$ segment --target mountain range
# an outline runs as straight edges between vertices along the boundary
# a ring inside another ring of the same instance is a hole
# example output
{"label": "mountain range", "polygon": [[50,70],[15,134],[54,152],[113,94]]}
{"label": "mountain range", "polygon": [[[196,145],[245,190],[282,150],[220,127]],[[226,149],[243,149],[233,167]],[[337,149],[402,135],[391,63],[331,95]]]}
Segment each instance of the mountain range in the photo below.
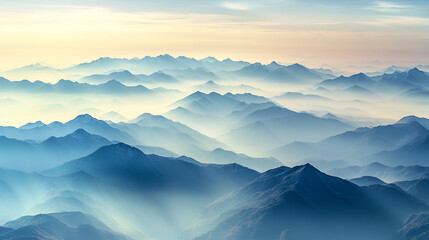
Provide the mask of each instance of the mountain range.
{"label": "mountain range", "polygon": [[121,72],[115,72],[105,75],[101,74],[97,74],[84,77],[79,80],[79,82],[89,83],[94,84],[99,84],[107,82],[114,80],[118,81],[123,84],[130,85],[152,83],[158,82],[165,83],[169,83],[177,81],[175,78],[160,71],[150,74],[151,75],[139,74],[135,75],[128,71],[129,70],[125,70]]}
{"label": "mountain range", "polygon": [[[138,149],[121,143],[102,147],[86,157],[71,161],[52,169],[45,171],[46,175],[57,176],[66,175],[82,171],[120,186],[135,187],[152,190],[163,188],[178,188],[184,191],[209,191],[216,190],[224,184],[230,187],[236,187],[258,176],[257,172],[240,166],[236,164],[226,165],[197,165],[178,159],[167,158],[154,155],[146,155]],[[199,179],[199,181],[194,181],[194,179]]]}
{"label": "mountain range", "polygon": [[[392,151],[412,143],[418,139],[429,136],[429,130],[417,122],[413,121],[409,123],[399,123],[369,128],[368,127],[360,128],[327,138],[321,141],[315,143],[301,142],[295,142],[267,152],[271,155],[285,161],[302,160],[310,158],[316,158],[328,160],[344,160],[358,165],[377,160],[377,158],[370,155],[385,151]],[[410,161],[409,165],[414,164]],[[368,157],[368,160],[362,158]]]}
{"label": "mountain range", "polygon": [[[215,225],[207,232],[196,239],[314,239],[391,239],[396,237],[396,231],[407,214],[420,211],[429,208],[425,204],[401,190],[380,185],[373,185],[374,187],[360,187],[342,179],[326,175],[310,165],[305,165],[292,168],[282,167],[265,172],[261,176],[242,188],[209,206],[208,215],[218,219],[219,224]],[[384,199],[390,199],[391,204],[384,204]],[[399,206],[404,206],[404,208],[395,209]]]}
{"label": "mountain range", "polygon": [[371,77],[363,73],[356,74],[348,77],[342,76],[332,79],[325,80],[319,83],[318,86],[330,89],[339,90],[346,89],[352,87],[358,87],[362,89],[371,90],[375,92],[398,92],[403,93],[408,91],[412,89],[429,89],[429,75],[422,71],[416,68],[405,71],[398,71],[391,73],[385,73],[381,75]]}
{"label": "mountain range", "polygon": [[54,84],[39,81],[31,82],[27,80],[17,81],[10,81],[6,78],[0,77],[0,87],[2,92],[30,93],[41,94],[52,93],[75,94],[128,94],[126,95],[135,94],[149,94],[159,92],[168,91],[164,89],[157,89],[151,90],[141,85],[135,86],[126,86],[120,82],[115,80],[111,80],[97,85],[93,85],[86,83],[81,83],[68,80],[61,80]]}
{"label": "mountain range", "polygon": [[429,119],[425,118],[429,93],[429,76],[424,65],[413,68],[393,66],[376,72],[341,76],[328,69],[312,69],[299,64],[285,65],[273,61],[269,64],[217,59],[212,57],[199,59],[166,55],[130,59],[105,57],[65,68],[55,68],[37,64],[1,73],[0,84],[0,112],[1,116],[0,141],[0,239],[63,240],[83,239],[138,240],[208,240],[213,239],[254,240],[318,239],[325,240],[356,239],[393,240],[426,239],[429,231]]}
{"label": "mountain range", "polygon": [[419,179],[429,179],[429,168],[416,165],[412,166],[400,166],[392,167],[384,165],[380,163],[375,162],[368,165],[362,166],[350,166],[332,169],[326,172],[332,175],[347,179],[356,178],[366,176],[371,176],[376,177],[386,182],[409,181]]}
{"label": "mountain range", "polygon": [[[259,153],[267,150],[274,145],[280,145],[291,141],[294,139],[319,140],[354,128],[335,119],[330,119],[320,118],[310,114],[295,112],[279,106],[266,98],[250,94],[228,94],[222,95],[213,92],[209,94],[200,92],[196,92],[174,103],[173,105],[174,109],[164,114],[172,119],[182,122],[196,129],[206,130],[211,129],[207,134],[211,135],[215,134],[224,142],[238,151],[253,153]],[[305,134],[310,132],[313,134]]]}
{"label": "mountain range", "polygon": [[0,127],[0,136],[22,140],[29,140],[42,141],[52,136],[59,137],[67,135],[79,129],[82,129],[90,133],[104,137],[111,141],[120,141],[132,144],[138,143],[132,136],[113,127],[101,120],[94,118],[88,114],[83,114],[65,123],[62,123],[57,121],[47,124],[40,122],[24,125],[25,126],[20,128],[12,127]]}
{"label": "mountain range", "polygon": [[6,227],[0,233],[0,239],[4,240],[17,239],[57,239],[72,240],[76,239],[99,240],[126,240],[127,238],[114,232],[95,218],[78,212],[59,212],[61,213],[45,214],[41,214],[34,216],[25,216],[5,224]]}
{"label": "mountain range", "polygon": [[102,146],[112,144],[109,140],[100,136],[91,134],[82,129],[78,129],[72,133],[62,137],[51,137],[39,143],[22,141],[5,137],[0,137],[0,166],[15,169],[30,171],[38,171],[47,169],[58,165],[70,160],[90,154]]}
{"label": "mountain range", "polygon": [[[24,193],[25,181],[31,181],[35,191],[39,191],[43,185],[48,192],[58,187],[62,197],[50,198],[43,204],[58,205],[65,208],[67,201],[79,201],[90,211],[100,216],[100,212],[97,207],[108,203],[122,213],[116,216],[134,218],[139,210],[130,211],[129,206],[139,205],[142,211],[150,211],[149,215],[138,218],[145,224],[137,224],[147,234],[155,234],[160,226],[166,226],[182,216],[182,223],[191,224],[194,220],[185,219],[180,213],[185,210],[194,217],[202,218],[197,225],[183,233],[183,240],[193,235],[197,239],[261,239],[276,239],[290,237],[297,239],[306,239],[316,237],[320,239],[336,239],[340,238],[355,239],[390,239],[397,236],[397,230],[402,227],[401,222],[410,214],[428,210],[428,206],[416,197],[420,196],[413,189],[418,189],[418,183],[408,185],[408,191],[389,185],[372,185],[368,187],[361,187],[342,179],[324,174],[308,164],[292,168],[280,167],[260,173],[236,164],[219,165],[201,163],[192,159],[165,157],[145,154],[138,149],[121,143],[101,147],[90,155],[64,164],[43,172],[46,176],[15,172],[8,170],[1,173],[0,178],[6,185],[4,192],[8,189],[20,189],[16,198],[21,199]],[[83,240],[89,233],[85,231],[81,232],[81,220],[93,235],[91,239],[126,239],[123,235],[117,234],[91,217],[65,217],[61,214],[40,215],[22,218],[5,225],[0,236],[6,238],[19,237],[25,234],[43,239],[54,237],[67,239],[65,233]],[[378,164],[377,171],[385,170],[384,179],[388,176],[395,179],[417,179],[427,174],[428,170],[411,168],[395,169]],[[103,203],[91,204],[87,198],[76,193],[65,193],[64,189],[74,186],[83,194],[87,194]],[[251,161],[249,157],[221,150],[221,154],[213,159],[240,157],[240,161]],[[162,216],[161,209],[181,206],[169,212],[168,216]],[[177,200],[177,196],[184,196],[188,203],[172,204]],[[349,176],[352,169],[332,170]],[[171,229],[163,233],[177,236],[179,230]],[[148,198],[158,202],[157,206],[149,203]],[[356,175],[369,172],[360,170]],[[207,206],[202,215],[197,214]],[[113,193],[115,200],[109,199]],[[377,175],[373,172],[365,175]],[[405,189],[405,182],[400,186]]]}
{"label": "mountain range", "polygon": [[[170,75],[166,70],[173,70],[177,71],[182,70],[181,76],[189,77],[191,72],[200,77],[202,72],[234,71],[243,68],[251,63],[240,61],[234,61],[230,59],[226,59],[221,61],[211,57],[198,60],[194,58],[190,58],[181,56],[175,58],[167,54],[154,57],[147,56],[142,58],[131,58],[133,59],[102,57],[90,62],[81,63],[67,68],[58,69],[39,64],[30,65],[8,71],[1,73],[5,76],[9,76],[15,79],[24,79],[31,76],[42,77],[50,76],[61,77],[72,77],[78,75],[79,77],[97,74],[109,74],[113,69],[116,73],[125,70],[139,74],[152,74],[159,71],[164,71]],[[187,73],[182,71],[192,69]]]}
{"label": "mountain range", "polygon": [[285,83],[299,84],[311,82],[328,78],[335,76],[328,74],[311,69],[299,64],[295,64],[287,66],[281,65],[275,62],[273,62],[267,65],[263,65],[260,63],[254,63],[232,73],[237,77],[244,78],[263,79],[263,80],[276,82]]}
{"label": "mountain range", "polygon": [[307,113],[300,113],[292,111],[288,109],[276,106],[272,106],[267,108],[256,110],[240,119],[236,125],[241,127],[233,128],[228,132],[220,137],[224,142],[243,151],[259,152],[263,152],[268,150],[274,146],[280,146],[287,143],[290,143],[295,140],[312,141],[317,141],[329,136],[353,129],[353,127],[334,119],[330,119],[320,118]]}

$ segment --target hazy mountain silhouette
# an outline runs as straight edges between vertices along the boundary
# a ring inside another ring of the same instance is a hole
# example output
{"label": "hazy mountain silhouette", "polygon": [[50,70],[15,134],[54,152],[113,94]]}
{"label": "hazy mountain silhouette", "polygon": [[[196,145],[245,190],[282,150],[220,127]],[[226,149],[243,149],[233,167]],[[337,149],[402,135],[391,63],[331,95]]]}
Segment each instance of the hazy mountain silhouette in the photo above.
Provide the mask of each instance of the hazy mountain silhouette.
{"label": "hazy mountain silhouette", "polygon": [[211,80],[201,84],[195,85],[193,88],[198,91],[211,92],[231,92],[229,91],[236,92],[261,92],[262,90],[258,88],[253,87],[249,85],[244,84],[238,85],[225,85],[219,84]]}
{"label": "hazy mountain silhouette", "polygon": [[405,145],[397,149],[390,151],[383,151],[372,155],[365,158],[366,161],[377,161],[384,164],[392,166],[399,166],[397,165],[408,166],[418,165],[425,166],[429,166],[429,136],[424,136],[416,139],[412,142]]}
{"label": "hazy mountain silhouette", "polygon": [[26,216],[5,224],[5,225],[14,230],[8,231],[0,235],[0,239],[38,239],[42,240],[57,239],[71,240],[76,239],[81,239],[94,240],[98,239],[102,240],[123,240],[127,238],[113,232],[92,216],[88,216],[81,213],[77,213],[64,212],[66,213],[45,214],[41,214],[34,216]]}
{"label": "hazy mountain silhouette", "polygon": [[353,129],[353,127],[334,119],[330,119],[320,118],[310,114],[304,113],[298,113],[282,107],[273,106],[255,111],[242,118],[237,125],[242,127],[233,129],[225,135],[221,136],[221,140],[232,146],[248,151],[252,149],[264,152],[276,146],[280,146],[283,144],[298,140],[307,141],[317,141],[330,136],[341,133],[345,131]]}
{"label": "hazy mountain silhouette", "polygon": [[249,168],[254,169],[262,172],[274,168],[284,165],[281,162],[274,158],[256,158],[250,157],[244,154],[239,154],[219,148],[212,150],[206,157],[202,158],[207,162],[219,164],[225,164],[236,163]]}
{"label": "hazy mountain silhouette", "polygon": [[146,154],[152,154],[164,157],[171,157],[176,158],[180,156],[166,149],[160,147],[146,146],[138,145],[134,147],[136,147]]}
{"label": "hazy mountain silhouette", "polygon": [[183,124],[171,120],[159,115],[154,115],[147,113],[145,113],[127,123],[110,124],[114,127],[135,137],[141,144],[151,146],[161,147],[178,154],[182,155],[186,155],[197,158],[205,155],[205,153],[219,147],[226,147],[224,144],[197,131]]}
{"label": "hazy mountain silhouette", "polygon": [[114,95],[123,94],[149,94],[157,92],[166,91],[159,89],[151,90],[141,85],[135,86],[126,86],[118,81],[114,80],[110,80],[106,82],[97,85],[93,85],[86,83],[81,83],[63,79],[54,84],[49,83],[45,83],[40,81],[31,82],[27,80],[17,81],[10,81],[4,78],[0,77],[0,85],[1,91],[43,94],[50,93],[75,94],[116,94]]}
{"label": "hazy mountain silhouette", "polygon": [[255,78],[262,79],[267,81],[271,81],[285,83],[300,84],[305,83],[312,82],[323,79],[327,75],[314,70],[313,70],[299,64],[295,64],[287,66],[280,65],[273,61],[270,65],[263,65],[260,63],[256,63],[246,66],[240,70],[233,72],[234,76],[244,78]]}
{"label": "hazy mountain silhouette", "polygon": [[18,128],[10,127],[0,127],[0,134],[7,137],[12,138],[23,140],[32,139],[32,140],[41,141],[52,136],[58,137],[66,135],[71,133],[79,129],[82,129],[93,134],[99,135],[113,141],[113,140],[125,142],[133,144],[138,143],[135,139],[128,134],[123,132],[118,129],[112,127],[104,121],[97,119],[88,114],[82,114],[71,120],[65,123],[55,122],[45,125],[38,127],[27,129]]}
{"label": "hazy mountain silhouette", "polygon": [[369,176],[365,176],[357,178],[349,179],[349,181],[359,186],[367,186],[377,184],[381,185],[385,185],[386,183],[383,181],[375,177]]}
{"label": "hazy mountain silhouette", "polygon": [[352,87],[364,89],[369,90],[385,92],[394,91],[405,92],[412,89],[417,88],[427,89],[429,86],[429,76],[425,73],[416,68],[414,68],[407,71],[402,72],[398,71],[391,73],[387,73],[380,75],[372,77],[367,76],[363,73],[356,74],[349,77],[341,76],[337,78],[333,79],[325,80],[318,84],[318,86],[323,87],[330,89],[338,89],[336,90],[346,89]]}
{"label": "hazy mountain silhouette", "polygon": [[136,85],[134,84],[157,83],[161,83],[176,82],[177,80],[172,76],[166,74],[161,71],[156,72],[149,75],[141,74],[133,74],[129,71],[125,70],[121,72],[115,72],[105,75],[101,74],[97,74],[84,77],[79,80],[81,82],[96,84],[104,83],[109,81],[114,80],[118,81],[123,84],[129,84]]}
{"label": "hazy mountain silhouette", "polygon": [[354,86],[359,86],[365,88],[370,88],[376,84],[375,80],[368,76],[363,73],[358,73],[360,74],[356,74],[349,77],[341,76],[337,78],[325,80],[317,85],[323,87],[328,88],[344,88],[342,89],[348,88]]}
{"label": "hazy mountain silhouette", "polygon": [[395,182],[395,186],[396,185],[402,188],[403,190],[421,200],[427,203],[429,203],[429,179],[419,179],[408,181]]}
{"label": "hazy mountain silhouette", "polygon": [[331,160],[336,160],[341,159],[351,162],[365,164],[370,160],[359,160],[362,158],[382,151],[393,150],[406,145],[420,138],[429,136],[429,131],[417,122],[411,122],[404,124],[396,124],[381,126],[370,128],[365,127],[350,131],[334,136],[325,139],[315,143],[295,142],[268,152],[275,157],[288,160],[309,158],[314,157]]}
{"label": "hazy mountain silhouette", "polygon": [[277,105],[266,98],[248,93],[242,94],[237,94],[227,93],[223,95],[213,92],[207,94],[198,91],[176,102],[171,106],[175,108],[164,115],[176,121],[181,122],[201,132],[207,132],[215,136],[220,134],[220,132],[224,132],[242,116],[256,110]]}
{"label": "hazy mountain silhouette", "polygon": [[352,166],[340,168],[336,168],[328,171],[329,174],[340,177],[349,179],[354,178],[365,176],[373,176],[387,182],[406,181],[418,179],[425,178],[429,179],[429,168],[420,166],[403,166],[391,167],[378,163],[373,163],[363,166]]}
{"label": "hazy mountain silhouette", "polygon": [[211,81],[214,80],[218,80],[219,78],[215,73],[211,72],[206,69],[202,67],[200,67],[193,69],[194,68],[180,69],[167,69],[162,71],[164,72],[172,76],[173,76],[181,81],[196,81],[207,80]]}
{"label": "hazy mountain silhouette", "polygon": [[109,57],[100,58],[91,62],[79,64],[66,70],[70,71],[85,72],[105,72],[114,69],[127,69],[133,72],[154,72],[167,69],[179,69],[183,70],[189,68],[205,68],[211,71],[219,71],[217,70],[229,71],[242,68],[250,63],[239,61],[233,61],[229,59],[226,59],[222,61],[200,61],[196,59],[184,57],[182,56],[175,58],[167,54],[154,57],[147,56],[142,58],[125,59],[123,58],[107,58]]}
{"label": "hazy mountain silhouette", "polygon": [[394,65],[377,71],[375,72],[373,72],[365,73],[369,76],[377,76],[385,74],[391,74],[397,72],[397,71],[402,72],[410,70],[410,68],[400,66],[396,66]]}
{"label": "hazy mountain silhouette", "polygon": [[426,128],[429,129],[429,119],[425,118],[421,118],[416,116],[406,116],[399,120],[397,123],[406,123],[417,122],[419,123]]}
{"label": "hazy mountain silhouette", "polygon": [[330,101],[331,99],[317,95],[311,94],[305,94],[298,92],[287,92],[273,98],[276,100],[313,100],[319,101],[318,100],[326,101]]}
{"label": "hazy mountain silhouette", "polygon": [[257,172],[240,166],[236,164],[226,165],[197,165],[177,159],[166,158],[154,155],[147,155],[136,148],[120,143],[103,147],[86,157],[68,162],[56,168],[46,171],[47,174],[57,176],[82,171],[86,172],[92,175],[115,185],[130,188],[135,188],[153,190],[166,189],[176,189],[187,192],[209,192],[225,191],[225,187],[231,189],[246,183],[258,176]]}

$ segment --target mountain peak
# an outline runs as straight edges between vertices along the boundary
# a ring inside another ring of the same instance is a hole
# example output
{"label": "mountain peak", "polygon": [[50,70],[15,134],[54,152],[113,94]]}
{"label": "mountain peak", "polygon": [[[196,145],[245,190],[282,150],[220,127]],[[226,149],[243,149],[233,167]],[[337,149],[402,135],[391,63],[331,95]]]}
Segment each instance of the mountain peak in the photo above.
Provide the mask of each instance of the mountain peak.
{"label": "mountain peak", "polygon": [[414,121],[418,121],[416,120],[422,119],[414,115],[408,115],[410,116],[406,116],[400,119],[397,123],[408,123]]}
{"label": "mountain peak", "polygon": [[112,75],[119,74],[123,75],[132,76],[133,74],[128,70],[124,70],[119,72],[114,72],[109,75]]}
{"label": "mountain peak", "polygon": [[218,62],[218,61],[219,60],[214,57],[209,56],[207,57],[202,59],[199,61],[211,63]]}
{"label": "mountain peak", "polygon": [[204,93],[200,91],[197,91],[193,93],[184,98],[184,99],[191,100],[196,100],[207,95],[207,94]]}
{"label": "mountain peak", "polygon": [[78,83],[70,80],[61,79],[55,84],[57,85],[72,84],[76,84]]}
{"label": "mountain peak", "polygon": [[298,63],[295,63],[289,66],[294,67],[306,68],[306,67]]}
{"label": "mountain peak", "polygon": [[75,137],[79,137],[79,138],[91,135],[91,134],[84,130],[85,129],[80,128],[78,129],[72,133],[67,136]]}
{"label": "mountain peak", "polygon": [[83,114],[79,115],[71,121],[84,122],[88,122],[92,121],[97,120],[97,119],[93,117],[89,114]]}
{"label": "mountain peak", "polygon": [[20,127],[20,129],[29,129],[39,127],[45,126],[46,124],[41,121],[37,121],[33,123],[28,123]]}
{"label": "mountain peak", "polygon": [[306,164],[292,168],[293,171],[295,168],[295,173],[308,174],[312,175],[313,174],[317,174],[321,172],[309,163],[306,163]]}
{"label": "mountain peak", "polygon": [[123,84],[118,81],[114,79],[110,80],[104,84],[106,85],[110,85],[117,86],[115,85],[121,86],[125,86]]}
{"label": "mountain peak", "polygon": [[367,75],[361,72],[359,73],[351,76],[354,77],[358,78],[369,77]]}
{"label": "mountain peak", "polygon": [[168,54],[161,54],[163,55],[159,55],[157,58],[170,60],[173,59],[174,59],[174,57]]}
{"label": "mountain peak", "polygon": [[428,76],[422,71],[415,67],[415,68],[410,69],[408,72],[409,75],[416,76],[422,76],[428,78],[429,78],[429,76]]}
{"label": "mountain peak", "polygon": [[321,116],[324,118],[328,118],[337,119],[339,118],[335,115],[331,113],[329,113],[325,114],[324,116]]}
{"label": "mountain peak", "polygon": [[121,142],[118,142],[120,143],[105,146],[100,148],[92,154],[88,156],[100,156],[104,157],[105,156],[109,156],[109,158],[120,158],[122,159],[127,158],[132,158],[144,156],[146,155],[140,150],[136,148]]}
{"label": "mountain peak", "polygon": [[217,85],[214,81],[210,80],[211,81],[208,81],[204,84],[209,85]]}

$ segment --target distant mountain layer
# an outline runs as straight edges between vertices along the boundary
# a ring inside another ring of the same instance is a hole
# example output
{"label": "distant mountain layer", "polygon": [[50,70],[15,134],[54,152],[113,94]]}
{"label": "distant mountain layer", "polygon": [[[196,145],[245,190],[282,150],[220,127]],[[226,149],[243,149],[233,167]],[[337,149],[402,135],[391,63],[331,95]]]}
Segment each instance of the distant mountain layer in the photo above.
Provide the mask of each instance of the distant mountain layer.
{"label": "distant mountain layer", "polygon": [[367,186],[377,184],[381,185],[385,185],[386,183],[379,179],[375,177],[369,176],[362,176],[364,177],[355,178],[348,180],[351,182],[356,184],[360,186]]}
{"label": "distant mountain layer", "polygon": [[331,100],[331,99],[317,95],[311,94],[305,94],[298,92],[287,92],[273,98],[276,100],[307,100],[311,101],[318,100],[325,100],[323,101]]}
{"label": "distant mountain layer", "polygon": [[389,92],[394,91],[403,93],[412,89],[429,89],[429,75],[422,71],[414,67],[413,69],[402,72],[398,71],[391,73],[385,73],[381,75],[371,77],[362,73],[356,74],[349,77],[341,76],[337,78],[325,80],[318,84],[318,86],[330,89],[342,90],[354,88],[354,91],[364,92],[368,93],[371,89],[375,92]]}
{"label": "distant mountain layer", "polygon": [[211,80],[203,84],[195,85],[193,88],[198,91],[209,92],[259,92],[263,90],[245,84],[237,85],[225,85],[219,84]]}
{"label": "distant mountain layer", "polygon": [[295,64],[287,66],[281,65],[275,62],[267,65],[263,65],[259,63],[252,64],[244,61],[234,61],[230,59],[220,60],[210,57],[199,60],[182,56],[178,57],[173,57],[167,54],[154,57],[147,56],[142,58],[131,58],[133,59],[103,57],[90,62],[83,63],[70,67],[62,69],[57,69],[39,64],[30,65],[4,72],[4,76],[16,79],[27,79],[31,78],[40,79],[47,76],[57,76],[60,78],[74,77],[78,76],[84,82],[100,83],[115,79],[126,84],[135,84],[143,81],[148,82],[173,82],[176,80],[214,80],[222,78],[234,77],[243,78],[257,78],[270,81],[288,83],[306,83],[318,80],[326,79],[335,77],[332,71],[325,69],[310,69],[299,64]]}
{"label": "distant mountain layer", "polygon": [[201,131],[210,131],[211,134],[220,135],[219,139],[241,152],[254,153],[258,154],[269,149],[292,141],[298,139],[312,141],[319,140],[354,128],[337,120],[321,118],[305,113],[298,113],[279,106],[268,99],[263,97],[250,94],[233,94],[229,93],[222,95],[214,92],[207,94],[200,92],[196,92],[174,103],[173,105],[174,109],[164,114],[172,119],[182,122],[192,127]]}
{"label": "distant mountain layer", "polygon": [[[371,159],[376,160],[375,158],[367,159],[363,158],[382,151],[391,151],[397,149],[413,142],[417,139],[429,137],[429,130],[425,128],[420,124],[414,121],[409,123],[400,123],[389,125],[370,128],[359,128],[353,131],[349,131],[335,136],[330,137],[315,143],[295,142],[273,150],[268,153],[280,159],[293,160],[293,159],[320,158],[328,160],[335,160],[342,159],[351,163],[363,164],[371,162]],[[412,165],[412,162],[406,165]]]}
{"label": "distant mountain layer", "polygon": [[51,137],[39,143],[21,141],[0,136],[0,166],[15,169],[30,171],[38,171],[47,169],[61,164],[67,161],[90,154],[99,148],[112,143],[110,141],[100,136],[91,134],[82,129],[79,129],[72,133],[62,137]]}
{"label": "distant mountain layer", "polygon": [[4,78],[0,77],[0,91],[14,92],[37,93],[43,94],[48,93],[78,94],[145,94],[149,94],[162,91],[167,91],[159,89],[151,90],[141,85],[135,86],[126,86],[119,82],[115,80],[111,80],[107,82],[96,85],[92,85],[87,83],[83,83],[75,82],[68,80],[59,80],[56,84],[46,83],[39,81],[31,82],[27,80],[17,81],[10,81]]}
{"label": "distant mountain layer", "polygon": [[239,127],[232,129],[227,133],[221,136],[221,139],[229,145],[242,149],[242,151],[252,151],[252,149],[256,151],[263,152],[275,147],[298,140],[307,141],[317,141],[329,136],[341,133],[345,131],[353,129],[353,127],[334,119],[330,119],[320,118],[307,113],[298,113],[282,107],[273,106],[262,109],[258,109],[242,117],[237,124]]}
{"label": "distant mountain layer", "polygon": [[119,141],[134,144],[139,143],[135,139],[128,134],[119,130],[111,126],[105,122],[97,119],[88,114],[83,114],[65,123],[57,122],[53,122],[47,125],[42,123],[27,125],[23,125],[25,126],[20,128],[10,127],[0,127],[0,136],[22,140],[29,140],[42,141],[52,136],[59,137],[69,134],[79,129],[82,129],[86,131],[106,138],[112,141]]}
{"label": "distant mountain layer", "polygon": [[93,217],[77,212],[60,212],[62,213],[46,214],[41,214],[34,216],[28,216],[22,217],[14,221],[9,222],[5,224],[6,228],[2,231],[0,229],[0,239],[4,240],[17,239],[30,239],[47,240],[54,239],[73,240],[77,239],[106,240],[126,240],[127,238],[118,234],[113,232],[98,220]]}
{"label": "distant mountain layer", "polygon": [[429,179],[429,167],[415,166],[403,166],[391,167],[378,163],[373,163],[368,165],[362,166],[352,166],[340,168],[336,168],[328,171],[329,174],[343,178],[351,179],[354,178],[358,178],[364,176],[371,176],[376,177],[386,182],[407,181],[418,179]]}
{"label": "distant mountain layer", "polygon": [[198,158],[205,156],[206,152],[212,151],[214,149],[220,147],[226,147],[226,145],[195,130],[181,123],[173,121],[164,117],[164,116],[145,113],[127,123],[110,124],[111,126],[129,134],[133,136],[143,145],[160,147],[181,155],[186,155],[192,157]]}
{"label": "distant mountain layer", "polygon": [[213,58],[209,61],[206,59],[198,60],[194,58],[189,58],[182,56],[175,58],[170,55],[166,54],[155,57],[149,57],[128,59],[110,58],[107,57],[98,59],[88,63],[82,63],[66,70],[70,70],[83,72],[84,71],[108,71],[112,69],[127,69],[131,71],[146,72],[154,72],[166,69],[171,69],[204,68],[210,71],[220,71],[218,70],[228,71],[241,68],[249,64],[250,63],[239,61],[233,61],[230,59],[226,59],[222,61]]}
{"label": "distant mountain layer", "polygon": [[244,78],[263,79],[269,81],[284,83],[299,84],[307,83],[328,78],[334,77],[333,75],[324,73],[324,72],[311,69],[299,64],[295,64],[287,66],[280,65],[273,61],[270,65],[263,65],[259,63],[254,63],[232,73],[234,76]]}
{"label": "distant mountain layer", "polygon": [[[264,97],[248,93],[238,94],[227,93],[223,95],[213,92],[207,94],[198,91],[170,105],[173,109],[166,113],[165,116],[185,124],[201,132],[209,132],[216,136],[227,130],[229,126],[235,122],[240,118],[256,110],[273,106],[277,106],[275,103]],[[219,124],[220,121],[224,124]]]}
{"label": "distant mountain layer", "polygon": [[406,116],[398,121],[397,123],[406,123],[417,122],[429,130],[429,119],[425,118],[423,118],[415,116]]}
{"label": "distant mountain layer", "polygon": [[366,158],[367,161],[377,161],[381,163],[386,164],[390,166],[398,166],[400,165],[405,166],[416,165],[425,166],[429,166],[429,136],[423,136],[425,137],[418,138],[411,142],[397,149],[390,151],[384,151],[371,155]]}
{"label": "distant mountain layer", "polygon": [[173,74],[179,78],[184,75],[187,77],[192,77],[192,74],[199,77],[203,76],[202,72],[234,71],[242,68],[250,64],[250,63],[242,61],[234,61],[230,59],[227,59],[220,61],[212,57],[199,60],[182,56],[176,58],[166,54],[153,57],[148,56],[141,58],[134,58],[130,59],[122,58],[115,58],[103,57],[90,62],[82,63],[68,68],[60,69],[56,69],[39,64],[31,65],[8,71],[2,73],[7,76],[22,77],[35,75],[38,76],[42,76],[47,74],[57,76],[64,76],[72,74],[86,75],[99,74],[104,74],[113,70],[126,70],[140,74],[142,73],[151,74],[160,71],[165,71],[169,74],[168,70],[182,70],[181,74]]}
{"label": "distant mountain layer", "polygon": [[157,83],[163,83],[176,82],[177,80],[172,76],[166,74],[161,71],[154,73],[150,75],[140,74],[135,75],[125,69],[124,71],[120,72],[114,72],[106,75],[100,74],[92,75],[81,78],[79,81],[88,83],[97,84],[108,82],[112,80],[115,80],[123,84],[134,84]]}
{"label": "distant mountain layer", "polygon": [[249,168],[257,170],[263,172],[273,168],[275,168],[283,165],[284,164],[274,158],[256,158],[250,157],[244,154],[239,154],[219,148],[218,148],[210,152],[206,157],[202,158],[207,162],[219,164],[223,164],[236,163]]}

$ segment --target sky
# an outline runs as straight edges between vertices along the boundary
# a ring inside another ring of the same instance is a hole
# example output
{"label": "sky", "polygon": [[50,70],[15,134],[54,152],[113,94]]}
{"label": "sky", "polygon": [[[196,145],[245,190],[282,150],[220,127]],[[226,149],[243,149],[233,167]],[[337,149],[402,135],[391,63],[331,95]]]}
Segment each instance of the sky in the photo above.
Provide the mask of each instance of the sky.
{"label": "sky", "polygon": [[393,0],[389,1],[347,0],[338,1],[332,0],[246,0],[240,1],[224,0],[185,0],[181,1],[171,0],[144,1],[134,0],[95,0],[91,1],[77,0],[72,1],[56,0],[18,0],[10,1],[0,0],[0,71],[40,62],[56,67],[64,67],[102,57],[142,57],[148,55],[152,56],[166,53],[176,56],[186,56],[198,58],[213,56],[219,59],[231,58],[237,60],[268,63],[274,60],[285,64],[298,62],[311,67],[327,67],[341,69],[377,69],[392,65],[413,66],[421,64],[429,64],[429,0]]}

